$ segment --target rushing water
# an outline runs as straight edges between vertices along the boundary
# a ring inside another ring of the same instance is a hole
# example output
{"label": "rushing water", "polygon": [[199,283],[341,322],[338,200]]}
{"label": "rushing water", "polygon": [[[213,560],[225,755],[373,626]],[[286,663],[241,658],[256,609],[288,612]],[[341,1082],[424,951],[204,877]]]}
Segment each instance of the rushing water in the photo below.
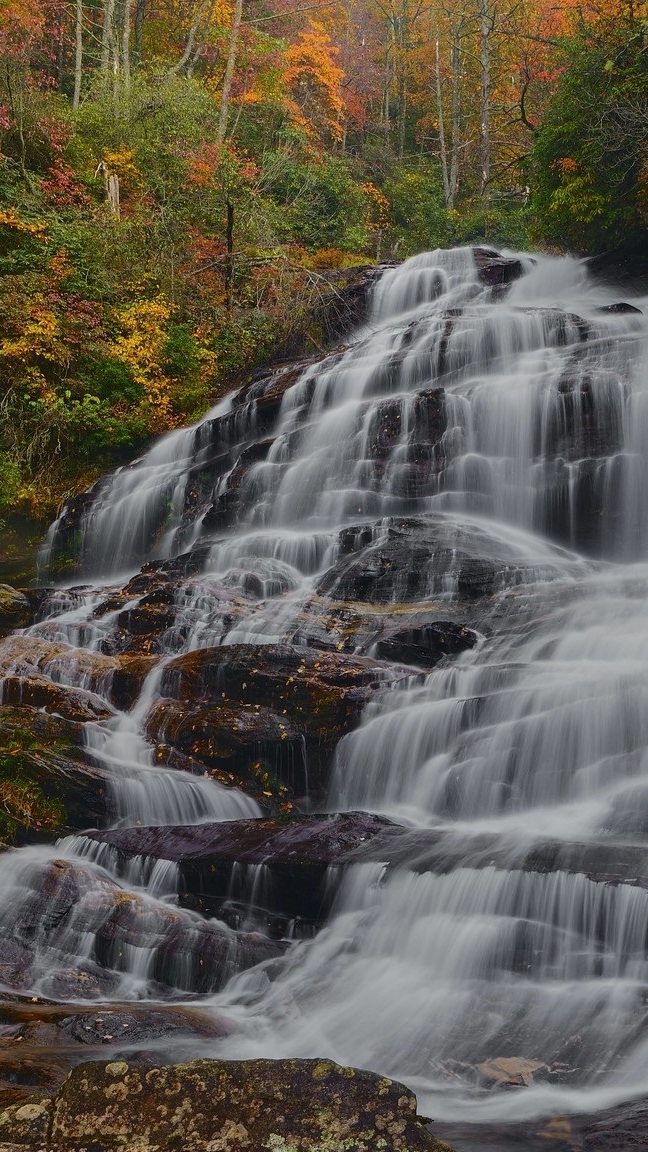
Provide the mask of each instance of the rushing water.
{"label": "rushing water", "polygon": [[[525,871],[514,865],[520,847],[547,839],[582,844],[646,846],[648,830],[648,300],[618,310],[618,294],[589,280],[582,261],[523,256],[524,274],[504,293],[481,284],[471,249],[422,255],[381,276],[369,321],[348,349],[308,368],[284,393],[268,446],[247,469],[238,490],[236,523],[212,525],[208,508],[226,496],[240,455],[269,434],[254,393],[222,402],[197,426],[163,438],[143,460],[99,485],[75,539],[83,579],[96,581],[96,592],[62,592],[30,637],[70,645],[70,655],[40,662],[39,673],[84,688],[73,654],[82,644],[98,651],[117,614],[91,615],[108,582],[129,576],[146,560],[169,558],[194,547],[201,569],[175,593],[185,627],[168,635],[168,653],[214,645],[295,639],[300,621],[323,590],[336,595],[342,534],[351,528],[379,550],[399,516],[436,542],[420,580],[420,598],[443,607],[457,603],[460,557],[492,561],[498,571],[488,597],[470,610],[481,640],[473,650],[377,700],[338,748],[328,800],[330,811],[361,809],[448,834],[458,866],[444,874],[367,863],[348,869],[328,924],[317,937],[236,976],[207,1003],[232,1021],[232,1033],[213,1051],[230,1056],[324,1056],[396,1076],[417,1089],[422,1110],[439,1117],[508,1118],[597,1107],[644,1092],[648,1065],[648,890],[631,882],[616,885],[570,871]],[[120,823],[189,823],[257,816],[258,807],[241,793],[155,765],[140,729],[160,687],[158,666],[131,712],[88,727],[91,751],[114,775],[113,813]],[[73,838],[56,850],[26,849],[7,859],[2,924],[7,930],[31,908],[39,869],[58,855],[78,864],[80,896],[73,924],[41,946],[34,987],[56,995],[56,969],[90,957],[95,912],[119,870],[111,854]],[[111,965],[118,976],[102,990],[113,998],[156,996],[152,974],[175,881],[173,869],[139,863],[117,879],[152,925],[150,946]],[[477,1065],[501,1057],[538,1062],[545,1070],[521,1092],[487,1092]],[[498,865],[470,867],[471,844],[485,832],[498,844]],[[198,932],[198,919],[174,909],[174,931]],[[47,547],[54,555],[63,527],[54,525]],[[211,487],[204,501],[188,497],[208,481]],[[444,424],[438,443],[434,427],[441,404]],[[245,606],[232,621],[229,596]]]}

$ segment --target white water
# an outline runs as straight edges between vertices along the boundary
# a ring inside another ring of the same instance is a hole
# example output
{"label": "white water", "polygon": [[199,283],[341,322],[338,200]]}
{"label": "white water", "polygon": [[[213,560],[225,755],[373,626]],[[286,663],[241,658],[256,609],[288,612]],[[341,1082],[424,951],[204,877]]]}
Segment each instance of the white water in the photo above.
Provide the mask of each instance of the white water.
{"label": "white water", "polygon": [[[268,433],[256,399],[221,403],[197,427],[167,437],[139,464],[103,484],[83,523],[79,544],[84,577],[115,580],[150,557],[171,558],[198,541],[205,547],[201,573],[181,580],[176,599],[185,627],[168,635],[169,652],[226,643],[268,643],[292,638],[323,577],[340,557],[340,530],[368,524],[373,547],[387,540],[390,517],[416,517],[436,535],[438,553],[422,586],[441,617],[456,599],[458,560],[463,553],[499,561],[493,598],[470,609],[483,638],[473,651],[370,706],[361,727],[340,743],[329,796],[330,811],[363,808],[415,827],[441,828],[468,860],[474,835],[497,834],[503,852],[546,839],[602,844],[648,840],[648,321],[645,314],[603,312],[619,295],[588,281],[582,261],[538,257],[504,297],[480,286],[470,250],[423,255],[385,274],[377,289],[371,320],[348,351],[313,366],[285,393],[266,456],[250,467],[239,490],[236,529],[204,527],[205,512],[227,491],[239,454]],[[644,1092],[648,1065],[648,893],[641,887],[600,883],[583,875],[462,867],[442,876],[374,865],[356,866],[345,876],[330,923],[314,941],[295,944],[285,959],[241,973],[211,1002],[238,1026],[217,1052],[231,1056],[325,1056],[396,1076],[417,1089],[421,1110],[440,1117],[508,1118],[597,1107]],[[154,765],[140,729],[160,685],[158,667],[131,713],[89,728],[98,760],[114,770],[114,818],[126,823],[183,823],[250,816],[259,810],[241,794]],[[71,644],[99,646],[116,622],[62,600],[65,611],[30,631]],[[487,1092],[475,1065],[499,1057],[535,1059],[548,1066],[524,1092]],[[168,903],[174,876],[138,865],[118,882]],[[65,853],[101,878],[118,867],[108,856],[71,842]],[[433,454],[435,388],[445,389],[446,431]],[[132,960],[130,995],[148,995],[145,959]],[[201,498],[187,502],[196,475]],[[43,971],[54,963],[48,943]]]}

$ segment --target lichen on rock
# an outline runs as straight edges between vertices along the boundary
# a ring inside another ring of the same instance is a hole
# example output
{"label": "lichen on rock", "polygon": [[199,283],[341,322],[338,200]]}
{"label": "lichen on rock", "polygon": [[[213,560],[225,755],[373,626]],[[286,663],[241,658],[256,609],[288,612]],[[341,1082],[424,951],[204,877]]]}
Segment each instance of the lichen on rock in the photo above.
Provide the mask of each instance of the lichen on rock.
{"label": "lichen on rock", "polygon": [[187,1064],[151,1067],[119,1061],[83,1064],[74,1069],[54,1098],[15,1105],[0,1112],[0,1152],[112,1152],[122,1148],[132,1152],[379,1152],[443,1152],[446,1146],[438,1142],[416,1116],[416,1097],[401,1084],[366,1071],[344,1068],[327,1060],[238,1061],[197,1060]]}

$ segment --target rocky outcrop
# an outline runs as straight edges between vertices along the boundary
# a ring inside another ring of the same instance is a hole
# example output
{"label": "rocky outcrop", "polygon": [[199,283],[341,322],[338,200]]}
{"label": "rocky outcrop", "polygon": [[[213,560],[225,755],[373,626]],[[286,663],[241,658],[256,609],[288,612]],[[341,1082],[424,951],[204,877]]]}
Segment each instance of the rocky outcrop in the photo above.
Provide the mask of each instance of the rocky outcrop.
{"label": "rocky outcrop", "polygon": [[132,1152],[264,1152],[379,1152],[451,1152],[436,1140],[416,1113],[416,1099],[412,1092],[396,1081],[322,1060],[263,1060],[236,1062],[201,1060],[179,1065],[141,1066],[121,1060],[108,1063],[83,1064],[74,1069],[54,1098],[14,1105],[0,1112],[0,1152],[19,1152],[24,1149],[52,1152],[105,1152],[127,1148]]}
{"label": "rocky outcrop", "polygon": [[496,286],[507,285],[521,277],[524,270],[522,261],[515,257],[508,257],[504,256],[496,250],[485,247],[474,247],[473,252],[480,281],[488,286]]}
{"label": "rocky outcrop", "polygon": [[[126,955],[146,957],[147,978],[159,998],[166,999],[216,991],[238,972],[283,954],[285,944],[251,931],[236,932],[220,921],[206,920],[193,913],[122,887],[93,865],[56,858],[42,865],[34,864],[19,891],[12,891],[10,905],[14,938],[0,937],[0,978],[3,984],[19,992],[38,984],[42,995],[59,1000],[93,1001],[108,996],[115,999],[121,989]],[[138,879],[143,883],[146,875],[140,870]]]}
{"label": "rocky outcrop", "polygon": [[[410,675],[408,668],[390,666],[365,657],[353,657],[341,652],[325,652],[289,645],[238,645],[199,649],[167,662],[160,685],[161,702],[151,711],[147,723],[150,737],[178,747],[209,767],[221,768],[239,777],[268,778],[289,789],[292,797],[307,794],[315,802],[325,789],[334,748],[341,737],[358,723],[365,704],[381,689]],[[167,709],[164,697],[178,702]]]}
{"label": "rocky outcrop", "polygon": [[447,656],[454,656],[473,647],[477,642],[478,638],[475,632],[451,621],[435,621],[434,623],[393,631],[385,638],[381,638],[376,645],[375,653],[378,658],[391,660],[426,668],[434,667]]}
{"label": "rocky outcrop", "polygon": [[25,627],[31,621],[33,614],[30,602],[24,593],[6,584],[0,584],[0,636],[5,635],[17,628]]}
{"label": "rocky outcrop", "polygon": [[390,841],[403,830],[386,820],[364,813],[341,814],[295,818],[286,821],[272,820],[238,821],[187,827],[131,828],[88,833],[88,840],[114,848],[117,868],[125,872],[132,857],[177,862],[179,873],[178,885],[181,903],[206,915],[219,915],[235,926],[245,917],[273,935],[282,934],[291,923],[291,935],[299,934],[295,921],[299,921],[299,929],[319,927],[329,912],[338,887],[330,871],[332,865],[342,870],[350,858],[357,860],[376,838],[381,852],[387,859]]}

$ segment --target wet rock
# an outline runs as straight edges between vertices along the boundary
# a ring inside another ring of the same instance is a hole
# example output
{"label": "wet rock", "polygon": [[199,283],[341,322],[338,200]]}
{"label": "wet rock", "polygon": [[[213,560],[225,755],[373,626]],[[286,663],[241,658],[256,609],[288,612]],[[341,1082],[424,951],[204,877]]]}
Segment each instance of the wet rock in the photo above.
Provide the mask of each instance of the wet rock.
{"label": "wet rock", "polygon": [[263,803],[263,796],[280,796],[289,790],[292,795],[302,795],[307,789],[307,773],[302,732],[285,715],[277,714],[264,706],[219,704],[213,706],[193,705],[177,701],[161,700],[147,717],[147,732],[150,737],[160,743],[164,742],[210,769],[221,782],[234,782]]}
{"label": "wet rock", "polygon": [[[339,738],[357,724],[365,704],[378,690],[409,675],[405,668],[392,668],[369,658],[283,645],[241,645],[201,649],[173,659],[164,668],[160,690],[161,696],[187,702],[193,710],[199,700],[225,708],[234,703],[245,708],[245,713],[238,711],[242,727],[255,724],[250,715],[250,706],[268,709],[286,725],[285,744],[296,740],[296,732],[303,736],[310,797],[317,797],[325,786],[332,755]],[[299,764],[293,759],[280,783],[289,784],[291,772],[299,777]],[[233,715],[224,711],[225,730]],[[286,767],[283,759],[275,768],[277,774]],[[156,710],[155,725],[163,714]],[[214,710],[212,724],[219,718]]]}
{"label": "wet rock", "polygon": [[11,913],[15,942],[30,958],[20,971],[20,955],[8,952],[3,970],[16,973],[10,986],[20,989],[33,986],[38,972],[38,990],[42,995],[59,1000],[95,1000],[109,996],[114,998],[125,973],[131,971],[134,957],[145,957],[149,986],[160,998],[216,991],[237,972],[281,955],[286,946],[257,932],[235,932],[223,922],[205,920],[195,914],[121,887],[99,868],[76,861],[54,860],[43,866],[35,863],[24,877],[20,891],[11,893]]}
{"label": "wet rock", "polygon": [[322,577],[317,586],[317,592],[332,599],[379,603],[409,603],[453,592],[457,598],[470,600],[490,595],[508,581],[515,582],[517,566],[479,556],[479,550],[486,545],[476,534],[474,539],[460,529],[453,529],[451,525],[412,519],[390,521],[374,541],[357,554],[342,558]]}
{"label": "wet rock", "polygon": [[326,1152],[348,1148],[356,1152],[442,1152],[443,1147],[416,1116],[416,1098],[404,1085],[369,1072],[342,1067],[327,1060],[194,1061],[189,1064],[141,1067],[125,1060],[82,1065],[74,1069],[54,1098],[11,1107],[0,1113],[0,1149],[41,1148],[47,1137],[47,1152],[103,1152],[127,1146],[138,1152],[166,1152],[179,1147],[179,1137],[185,1152],[231,1152],[267,1149],[277,1152]]}
{"label": "wet rock", "polygon": [[450,621],[440,621],[416,628],[409,628],[394,632],[387,637],[378,641],[375,651],[376,657],[424,667],[433,667],[446,656],[453,656],[473,647],[478,640],[477,633]]}
{"label": "wet rock", "polygon": [[648,1102],[644,1100],[627,1102],[598,1116],[589,1118],[582,1123],[582,1152],[644,1152],[648,1144]]}
{"label": "wet rock", "polygon": [[547,1065],[539,1061],[516,1057],[498,1057],[478,1064],[476,1068],[482,1078],[487,1084],[495,1084],[505,1087],[530,1087],[534,1082],[534,1077],[538,1072],[547,1071]]}
{"label": "wet rock", "polygon": [[626,314],[643,314],[641,309],[626,302],[620,302],[597,308],[597,312],[604,314],[617,314],[621,315]]}
{"label": "wet rock", "polygon": [[489,286],[507,285],[521,277],[524,271],[522,261],[514,257],[508,257],[504,256],[496,250],[484,247],[474,247],[473,252],[480,281]]}
{"label": "wet rock", "polygon": [[6,634],[14,629],[24,627],[30,623],[33,617],[33,611],[29,600],[24,593],[6,584],[0,584],[0,635]]}
{"label": "wet rock", "polygon": [[79,689],[64,688],[41,676],[32,675],[28,677],[16,676],[9,676],[4,679],[2,685],[4,702],[10,704],[26,705],[57,714],[65,719],[76,722],[96,721],[110,718],[115,713],[106,703],[93,693]]}
{"label": "wet rock", "polygon": [[198,826],[118,829],[88,834],[89,839],[115,848],[123,869],[133,857],[170,860],[179,863],[181,901],[207,915],[225,915],[235,924],[240,916],[262,919],[267,930],[281,932],[287,923],[296,919],[311,926],[318,926],[329,911],[338,887],[329,869],[335,865],[342,872],[351,853],[356,861],[370,844],[378,838],[381,852],[387,853],[391,837],[397,837],[402,830],[385,819],[363,813],[348,813],[296,818],[285,820],[245,820]]}

